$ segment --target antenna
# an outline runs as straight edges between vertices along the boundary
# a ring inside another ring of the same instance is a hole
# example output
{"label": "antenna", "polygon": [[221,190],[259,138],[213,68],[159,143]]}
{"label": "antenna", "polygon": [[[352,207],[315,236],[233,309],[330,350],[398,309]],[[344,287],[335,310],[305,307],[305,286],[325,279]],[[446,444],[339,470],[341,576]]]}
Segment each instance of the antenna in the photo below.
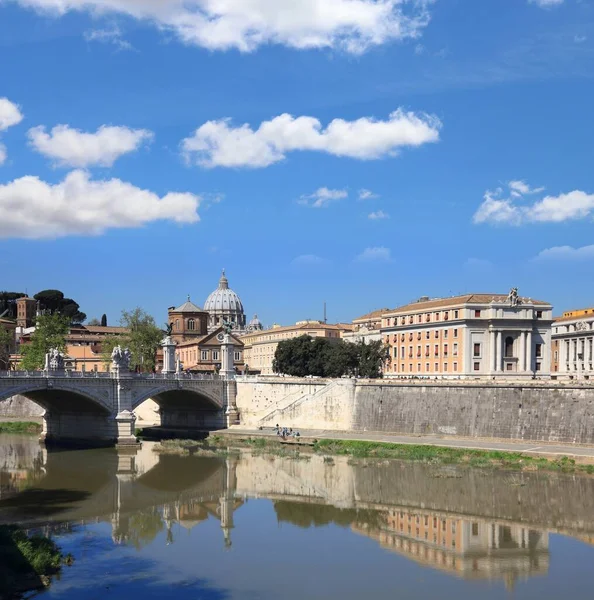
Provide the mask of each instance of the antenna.
{"label": "antenna", "polygon": [[327,316],[326,307],[326,303],[324,300],[324,320],[323,318],[325,325],[327,322]]}

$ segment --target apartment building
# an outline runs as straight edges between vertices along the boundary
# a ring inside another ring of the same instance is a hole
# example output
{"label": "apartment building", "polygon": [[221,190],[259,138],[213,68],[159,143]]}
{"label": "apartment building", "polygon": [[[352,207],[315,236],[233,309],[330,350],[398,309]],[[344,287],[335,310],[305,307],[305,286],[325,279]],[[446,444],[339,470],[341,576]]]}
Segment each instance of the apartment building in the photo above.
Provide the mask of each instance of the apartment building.
{"label": "apartment building", "polygon": [[586,308],[566,312],[560,317],[554,320],[552,324],[552,351],[551,374],[553,378],[580,379],[586,380],[594,377],[594,308]]}

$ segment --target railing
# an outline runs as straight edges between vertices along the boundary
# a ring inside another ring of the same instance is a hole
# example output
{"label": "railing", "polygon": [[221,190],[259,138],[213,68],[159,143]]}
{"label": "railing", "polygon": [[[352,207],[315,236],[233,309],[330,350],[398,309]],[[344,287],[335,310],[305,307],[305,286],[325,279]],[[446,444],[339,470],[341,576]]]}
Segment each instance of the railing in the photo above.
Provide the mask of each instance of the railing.
{"label": "railing", "polygon": [[[92,379],[99,378],[104,379],[117,377],[115,373],[90,371],[71,371],[67,370],[61,371],[13,371],[0,371],[0,378],[55,378]],[[210,380],[220,380],[220,375],[207,373],[203,374],[179,373],[142,373],[126,372],[123,377],[131,377],[135,379],[150,380],[179,380],[183,381]]]}

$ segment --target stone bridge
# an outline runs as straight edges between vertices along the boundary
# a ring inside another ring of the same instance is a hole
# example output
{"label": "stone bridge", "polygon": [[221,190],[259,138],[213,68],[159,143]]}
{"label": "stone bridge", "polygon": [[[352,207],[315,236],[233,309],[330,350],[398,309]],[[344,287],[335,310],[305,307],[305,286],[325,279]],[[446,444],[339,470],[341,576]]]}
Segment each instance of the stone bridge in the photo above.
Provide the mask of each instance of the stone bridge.
{"label": "stone bridge", "polygon": [[235,406],[236,384],[233,376],[197,375],[178,373],[139,374],[118,370],[108,373],[45,370],[32,372],[14,371],[0,372],[0,401],[20,394],[44,408],[42,441],[55,443],[82,442],[99,445],[136,443],[134,409],[150,397],[160,406],[161,425],[166,427],[205,430],[222,428],[237,421],[237,414]]}

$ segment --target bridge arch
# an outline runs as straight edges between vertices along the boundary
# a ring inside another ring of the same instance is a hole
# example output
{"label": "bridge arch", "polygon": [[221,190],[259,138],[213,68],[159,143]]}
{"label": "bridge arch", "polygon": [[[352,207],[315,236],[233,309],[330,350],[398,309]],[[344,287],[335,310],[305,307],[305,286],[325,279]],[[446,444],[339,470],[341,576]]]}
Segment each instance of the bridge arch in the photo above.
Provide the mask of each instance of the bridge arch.
{"label": "bridge arch", "polygon": [[132,409],[134,410],[147,400],[152,398],[161,408],[180,409],[207,410],[219,410],[223,407],[221,400],[204,389],[196,389],[185,387],[180,388],[176,386],[168,385],[160,385],[147,390],[144,390],[137,394],[132,403]]}
{"label": "bridge arch", "polygon": [[27,382],[20,382],[10,387],[0,389],[0,402],[15,396],[22,396],[30,400],[45,410],[54,413],[70,413],[99,414],[103,416],[109,415],[112,411],[108,393],[105,397],[92,390],[78,388],[72,385],[65,385],[59,381],[51,381],[51,385],[44,379]]}

